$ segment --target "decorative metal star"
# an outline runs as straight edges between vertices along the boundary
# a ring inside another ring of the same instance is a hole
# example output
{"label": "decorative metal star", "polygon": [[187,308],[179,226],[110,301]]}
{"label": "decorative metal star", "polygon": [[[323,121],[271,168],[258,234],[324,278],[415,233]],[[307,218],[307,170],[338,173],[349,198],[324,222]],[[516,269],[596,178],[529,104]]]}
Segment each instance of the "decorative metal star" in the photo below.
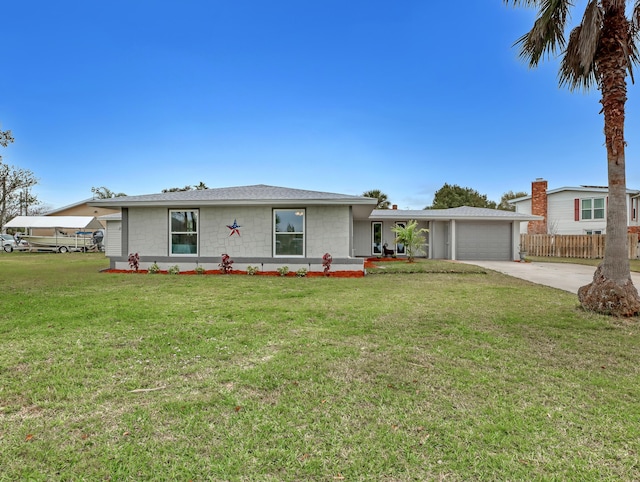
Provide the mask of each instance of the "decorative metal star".
{"label": "decorative metal star", "polygon": [[234,223],[231,225],[227,225],[227,226],[231,231],[229,236],[233,236],[232,235],[237,233],[239,237],[241,235],[239,229],[241,226],[237,224],[237,222],[234,218]]}

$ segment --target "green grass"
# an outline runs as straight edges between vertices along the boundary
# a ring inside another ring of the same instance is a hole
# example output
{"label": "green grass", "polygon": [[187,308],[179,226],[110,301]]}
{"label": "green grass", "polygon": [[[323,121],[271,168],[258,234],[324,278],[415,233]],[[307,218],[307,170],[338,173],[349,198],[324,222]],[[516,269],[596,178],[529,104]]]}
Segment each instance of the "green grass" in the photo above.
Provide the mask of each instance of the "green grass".
{"label": "green grass", "polygon": [[[459,263],[385,263],[386,274],[359,279],[228,276],[177,276],[98,273],[108,265],[101,254],[0,254],[3,289],[0,316],[0,480],[319,480],[640,480],[640,330],[637,324],[589,314],[579,309],[574,295],[477,269],[462,273]],[[416,270],[418,265],[425,272],[393,274],[389,270]]]}

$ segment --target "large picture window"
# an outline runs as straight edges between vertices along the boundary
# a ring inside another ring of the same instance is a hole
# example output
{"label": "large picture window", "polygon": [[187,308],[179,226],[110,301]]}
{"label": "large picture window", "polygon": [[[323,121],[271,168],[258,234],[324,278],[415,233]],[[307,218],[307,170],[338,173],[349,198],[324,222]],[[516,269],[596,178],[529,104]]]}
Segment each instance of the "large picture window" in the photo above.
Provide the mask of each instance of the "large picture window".
{"label": "large picture window", "polygon": [[605,198],[588,198],[581,200],[581,220],[596,220],[605,218]]}
{"label": "large picture window", "polygon": [[170,255],[198,255],[198,210],[170,210],[169,216],[170,230]]}
{"label": "large picture window", "polygon": [[273,211],[274,215],[274,256],[304,256],[305,248],[305,209],[277,209]]}

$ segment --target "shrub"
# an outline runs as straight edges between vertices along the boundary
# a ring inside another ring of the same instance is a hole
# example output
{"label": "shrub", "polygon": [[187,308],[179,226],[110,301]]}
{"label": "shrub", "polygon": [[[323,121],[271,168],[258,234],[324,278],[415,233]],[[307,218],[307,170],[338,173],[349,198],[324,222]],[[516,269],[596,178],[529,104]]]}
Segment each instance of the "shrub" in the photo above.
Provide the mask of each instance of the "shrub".
{"label": "shrub", "polygon": [[260,269],[256,266],[254,266],[248,265],[246,269],[248,275],[255,275],[259,270]]}
{"label": "shrub", "polygon": [[325,253],[322,258],[322,265],[324,268],[324,272],[325,276],[329,276],[332,261],[332,257],[329,253]]}
{"label": "shrub", "polygon": [[391,229],[396,235],[395,243],[401,243],[405,245],[407,254],[408,261],[412,263],[415,254],[422,253],[424,252],[422,248],[426,241],[425,236],[421,233],[426,233],[430,231],[425,228],[418,229],[418,223],[414,220],[410,220],[408,224],[404,227],[398,225]]}
{"label": "shrub", "polygon": [[174,265],[170,267],[169,267],[167,272],[171,275],[176,275],[180,273],[180,269],[178,265]]}
{"label": "shrub", "polygon": [[148,274],[156,274],[160,272],[160,268],[156,262],[153,263],[153,264],[149,266],[147,270],[148,272]]}
{"label": "shrub", "polygon": [[223,273],[227,274],[231,273],[232,269],[232,266],[234,262],[230,257],[228,254],[222,254],[221,263],[218,264],[220,268]]}
{"label": "shrub", "polygon": [[280,276],[286,276],[289,272],[289,267],[287,266],[283,266],[279,268],[277,268],[277,270]]}
{"label": "shrub", "polygon": [[296,271],[296,276],[299,277],[306,277],[307,273],[308,272],[306,268],[301,268]]}
{"label": "shrub", "polygon": [[201,266],[197,266],[194,271],[195,271],[196,274],[200,275],[204,275],[206,271],[204,267]]}

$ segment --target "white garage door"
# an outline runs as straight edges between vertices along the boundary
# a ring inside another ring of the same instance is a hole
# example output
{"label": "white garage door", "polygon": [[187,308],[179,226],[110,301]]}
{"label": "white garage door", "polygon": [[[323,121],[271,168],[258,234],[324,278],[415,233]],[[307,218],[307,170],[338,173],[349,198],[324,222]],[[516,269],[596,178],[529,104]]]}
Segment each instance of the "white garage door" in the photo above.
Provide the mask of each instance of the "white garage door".
{"label": "white garage door", "polygon": [[513,259],[511,250],[512,244],[512,230],[511,223],[501,222],[476,222],[466,221],[462,222],[458,221],[456,224],[456,258],[460,260],[509,260]]}

